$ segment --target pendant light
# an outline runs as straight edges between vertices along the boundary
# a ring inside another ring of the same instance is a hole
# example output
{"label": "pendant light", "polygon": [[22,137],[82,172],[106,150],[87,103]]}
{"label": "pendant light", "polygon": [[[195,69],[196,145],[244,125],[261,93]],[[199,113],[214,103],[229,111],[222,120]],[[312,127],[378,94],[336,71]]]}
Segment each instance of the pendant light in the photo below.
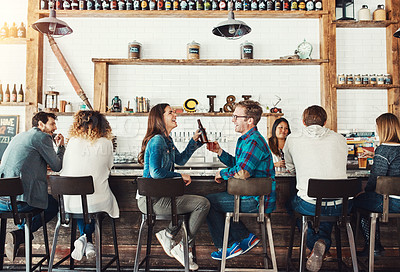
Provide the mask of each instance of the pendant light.
{"label": "pendant light", "polygon": [[217,25],[212,31],[213,34],[219,36],[224,37],[229,40],[234,40],[238,39],[247,34],[251,32],[251,28],[244,22],[239,20],[235,20],[233,10],[233,1],[231,0],[229,3],[229,7],[228,20],[222,22]]}
{"label": "pendant light", "polygon": [[50,9],[50,15],[51,16],[40,19],[32,25],[32,28],[39,32],[44,34],[48,34],[54,36],[63,36],[73,33],[72,29],[68,26],[68,24],[63,21],[56,18],[56,13],[54,9]]}

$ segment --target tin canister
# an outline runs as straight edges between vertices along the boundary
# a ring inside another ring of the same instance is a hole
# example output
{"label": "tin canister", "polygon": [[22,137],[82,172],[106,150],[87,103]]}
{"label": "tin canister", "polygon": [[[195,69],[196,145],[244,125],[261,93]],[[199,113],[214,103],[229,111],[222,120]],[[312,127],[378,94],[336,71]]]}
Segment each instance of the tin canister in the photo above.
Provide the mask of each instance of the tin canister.
{"label": "tin canister", "polygon": [[194,41],[191,41],[193,42],[187,44],[187,58],[190,59],[199,59],[200,57],[200,44]]}
{"label": "tin canister", "polygon": [[386,74],[385,77],[385,84],[392,84],[392,78],[391,74]]}
{"label": "tin canister", "polygon": [[370,77],[370,84],[373,85],[377,84],[377,79],[376,74],[371,74]]}
{"label": "tin canister", "polygon": [[243,59],[253,59],[253,51],[254,47],[253,43],[246,41],[240,45],[240,58]]}
{"label": "tin canister", "polygon": [[381,74],[377,76],[377,83],[378,85],[382,85],[385,84],[385,76],[382,74]]}
{"label": "tin canister", "polygon": [[348,84],[349,85],[354,84],[354,79],[352,74],[347,74],[346,77],[346,84]]}
{"label": "tin canister", "polygon": [[346,78],[344,74],[339,74],[338,77],[337,81],[339,85],[347,83],[346,82]]}
{"label": "tin canister", "polygon": [[367,74],[363,74],[362,77],[362,84],[369,84],[369,76]]}
{"label": "tin canister", "polygon": [[141,44],[139,42],[135,41],[128,43],[128,57],[131,59],[140,59],[141,53]]}
{"label": "tin canister", "polygon": [[360,74],[356,74],[355,76],[354,74],[354,84],[358,85],[362,84],[362,79]]}

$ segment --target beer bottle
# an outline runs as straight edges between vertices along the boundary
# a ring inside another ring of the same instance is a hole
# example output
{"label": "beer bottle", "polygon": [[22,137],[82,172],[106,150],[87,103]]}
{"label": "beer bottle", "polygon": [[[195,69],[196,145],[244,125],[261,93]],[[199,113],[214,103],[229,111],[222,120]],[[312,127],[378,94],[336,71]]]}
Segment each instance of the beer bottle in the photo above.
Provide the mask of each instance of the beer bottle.
{"label": "beer bottle", "polygon": [[202,125],[201,121],[199,120],[201,119],[197,119],[199,129],[201,133],[200,135],[200,139],[201,143],[207,143],[208,141],[208,140],[207,136],[206,131]]}
{"label": "beer bottle", "polygon": [[158,0],[157,3],[157,9],[160,10],[164,10],[165,6],[164,8],[164,0]]}
{"label": "beer bottle", "polygon": [[322,0],[316,0],[315,3],[315,10],[323,10],[322,4]]}
{"label": "beer bottle", "polygon": [[94,4],[94,0],[87,0],[86,6],[87,10],[94,10],[95,8]]}
{"label": "beer bottle", "polygon": [[236,0],[235,3],[234,9],[237,10],[243,10],[243,4],[242,0]]}
{"label": "beer bottle", "polygon": [[205,0],[204,3],[204,10],[211,10],[211,1],[209,0]]}
{"label": "beer bottle", "polygon": [[282,10],[286,11],[290,10],[290,5],[289,0],[283,0],[282,3]]}
{"label": "beer bottle", "polygon": [[172,5],[172,0],[165,0],[165,10],[172,10],[173,6]]}
{"label": "beer bottle", "polygon": [[311,11],[314,10],[315,6],[314,5],[314,1],[312,0],[307,0],[306,5],[306,9],[307,11]]}
{"label": "beer bottle", "polygon": [[11,102],[17,102],[17,97],[16,84],[14,84],[14,86],[11,96]]}
{"label": "beer bottle", "polygon": [[71,9],[74,10],[79,10],[79,5],[78,0],[72,0],[71,3]]}
{"label": "beer bottle", "polygon": [[275,0],[275,2],[274,9],[277,10],[282,10],[282,1],[280,0]]}
{"label": "beer bottle", "polygon": [[9,32],[9,36],[13,38],[17,38],[17,28],[15,22],[13,22],[13,24],[10,28]]}
{"label": "beer bottle", "polygon": [[141,5],[140,0],[134,0],[133,3],[133,9],[136,10],[140,10],[141,9]]}
{"label": "beer bottle", "polygon": [[50,10],[55,9],[55,0],[49,0],[48,3],[48,9]]}
{"label": "beer bottle", "polygon": [[218,0],[212,0],[212,10],[219,10],[219,5]]}
{"label": "beer bottle", "polygon": [[306,5],[305,0],[299,0],[298,3],[298,9],[300,10],[304,10],[302,11],[306,10]]}
{"label": "beer bottle", "polygon": [[72,9],[70,0],[64,0],[63,5],[63,9],[66,10],[71,10]]}
{"label": "beer bottle", "polygon": [[298,10],[298,4],[297,0],[291,0],[290,5],[290,10]]}
{"label": "beer bottle", "polygon": [[133,10],[133,1],[131,0],[127,0],[126,3],[126,10]]}
{"label": "beer bottle", "polygon": [[63,0],[57,0],[56,3],[56,10],[62,10],[63,8]]}
{"label": "beer bottle", "polygon": [[117,10],[118,8],[117,0],[111,0],[110,3],[110,9],[113,10]]}
{"label": "beer bottle", "polygon": [[21,83],[20,89],[18,93],[17,102],[23,102],[24,100],[24,95],[22,87],[22,85]]}
{"label": "beer bottle", "polygon": [[47,10],[48,8],[48,1],[46,0],[41,0],[40,3],[40,9],[43,10]]}
{"label": "beer bottle", "polygon": [[243,0],[243,10],[247,11],[250,10],[250,1],[248,0]]}
{"label": "beer bottle", "polygon": [[156,10],[157,8],[157,4],[156,0],[150,0],[149,3],[149,10]]}
{"label": "beer bottle", "polygon": [[79,10],[86,10],[86,0],[79,0]]}
{"label": "beer bottle", "polygon": [[0,84],[0,102],[3,102],[3,95],[2,84]]}
{"label": "beer bottle", "polygon": [[148,10],[149,8],[148,1],[146,0],[141,0],[140,6],[141,4],[141,10]]}
{"label": "beer bottle", "polygon": [[259,7],[259,10],[266,10],[266,4],[265,0],[259,0],[259,5],[258,3]]}
{"label": "beer bottle", "polygon": [[179,4],[180,4],[179,0],[173,0],[173,10],[179,10]]}
{"label": "beer bottle", "polygon": [[0,33],[0,38],[7,38],[9,35],[9,29],[7,23],[5,22],[3,27],[1,28]]}
{"label": "beer bottle", "polygon": [[185,0],[181,0],[180,3],[180,9],[183,10],[188,10],[188,2]]}
{"label": "beer bottle", "polygon": [[227,10],[227,2],[224,0],[220,0],[219,5],[219,9],[222,10]]}
{"label": "beer bottle", "polygon": [[10,102],[10,95],[9,84],[7,84],[7,88],[5,93],[4,102]]}
{"label": "beer bottle", "polygon": [[195,0],[188,0],[188,10],[196,10],[196,4]]}
{"label": "beer bottle", "polygon": [[109,0],[103,0],[102,3],[102,9],[105,10],[110,10],[110,4]]}
{"label": "beer bottle", "polygon": [[274,4],[273,0],[267,0],[266,3],[266,10],[270,10],[268,11],[273,10],[274,10]]}
{"label": "beer bottle", "polygon": [[204,8],[203,1],[201,0],[197,0],[196,3],[196,10],[204,10]]}
{"label": "beer bottle", "polygon": [[258,10],[259,9],[259,5],[257,1],[258,0],[252,0],[251,5],[251,10]]}

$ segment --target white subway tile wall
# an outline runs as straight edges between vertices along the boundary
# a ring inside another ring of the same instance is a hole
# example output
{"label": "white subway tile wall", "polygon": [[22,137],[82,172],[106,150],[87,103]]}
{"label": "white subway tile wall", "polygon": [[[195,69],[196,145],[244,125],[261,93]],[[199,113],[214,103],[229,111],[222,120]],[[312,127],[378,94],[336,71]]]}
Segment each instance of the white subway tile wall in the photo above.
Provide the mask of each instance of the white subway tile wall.
{"label": "white subway tile wall", "polygon": [[[305,39],[313,45],[312,59],[319,59],[319,19],[262,19],[242,18],[252,28],[252,32],[240,40],[229,41],[211,34],[212,28],[225,18],[193,18],[62,18],[73,28],[74,33],[56,40],[60,48],[90,100],[93,101],[93,87],[94,67],[91,58],[128,58],[128,43],[134,40],[142,43],[142,58],[179,59],[186,59],[186,45],[193,40],[201,44],[200,59],[235,59],[240,57],[240,44],[247,39],[254,44],[254,58],[271,59],[293,54],[298,44]],[[109,100],[116,95],[121,97],[124,108],[129,100],[133,106],[135,96],[149,97],[151,105],[162,102],[166,102],[179,107],[188,98],[198,99],[202,110],[208,109],[207,93],[216,95],[216,108],[224,107],[227,95],[235,95],[237,100],[241,100],[241,94],[251,94],[253,99],[259,100],[262,105],[271,107],[278,100],[276,95],[283,99],[277,106],[281,107],[293,130],[301,129],[301,113],[310,104],[320,104],[320,66],[268,66],[244,67],[214,66],[210,67],[192,66],[109,66]],[[337,72],[347,74],[386,74],[386,33],[384,28],[345,29],[337,28]],[[338,90],[338,131],[358,130],[365,131],[375,130],[375,118],[382,113],[387,111],[387,90]],[[80,101],[48,45],[46,38],[44,44],[44,90],[49,90],[52,85],[60,92],[60,99],[72,102],[75,111],[79,108]],[[137,152],[147,126],[147,117],[108,117],[118,141],[118,150]],[[227,148],[233,150],[237,135],[233,131],[230,118],[226,117],[213,118],[200,117],[208,132],[221,132]],[[24,80],[25,53],[12,52],[23,46],[17,45],[7,46],[6,53],[1,50],[0,61],[21,68],[16,72],[10,72],[6,65],[0,69],[2,75],[9,72],[7,79],[20,73],[20,80]],[[194,131],[196,127],[196,117],[178,117],[179,126],[174,132]],[[363,3],[367,4],[372,12],[380,2],[375,0],[355,0],[355,16]],[[72,117],[59,117],[58,126],[63,133],[67,133]],[[266,123],[264,119],[259,126],[261,131],[266,135]],[[185,138],[177,133],[176,139]],[[1,76],[0,80],[6,80]]]}

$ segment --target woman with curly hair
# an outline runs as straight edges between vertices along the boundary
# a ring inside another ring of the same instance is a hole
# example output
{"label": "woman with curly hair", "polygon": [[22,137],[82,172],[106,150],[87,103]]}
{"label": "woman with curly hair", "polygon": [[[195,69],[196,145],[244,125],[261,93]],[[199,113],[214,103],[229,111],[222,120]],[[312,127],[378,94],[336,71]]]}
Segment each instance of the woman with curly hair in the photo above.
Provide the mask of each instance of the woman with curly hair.
{"label": "woman with curly hair", "polygon": [[[113,150],[111,128],[109,123],[103,115],[97,111],[79,111],[74,116],[74,120],[69,132],[69,141],[64,156],[61,176],[92,176],[94,185],[94,193],[87,196],[88,208],[89,213],[102,211],[107,213],[113,218],[119,218],[119,208],[115,197],[109,187],[108,179],[113,162]],[[92,235],[94,231],[94,220],[86,226],[81,218],[77,223],[80,231],[80,237],[74,242],[74,249],[70,256],[77,260],[81,260],[84,254],[88,258],[92,258],[96,255],[94,246],[92,242]],[[65,211],[73,213],[81,213],[82,211],[80,196],[64,196]]]}

